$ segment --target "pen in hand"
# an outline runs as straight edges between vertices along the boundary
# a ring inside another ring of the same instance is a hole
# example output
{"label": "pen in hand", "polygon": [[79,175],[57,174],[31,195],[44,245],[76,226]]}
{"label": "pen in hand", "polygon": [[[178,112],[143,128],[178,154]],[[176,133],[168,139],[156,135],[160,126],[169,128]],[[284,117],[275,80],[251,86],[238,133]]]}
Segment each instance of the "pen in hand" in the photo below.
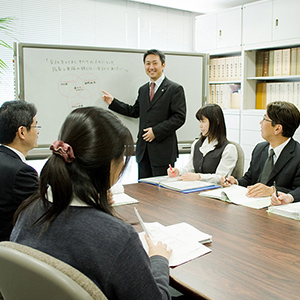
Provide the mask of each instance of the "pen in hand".
{"label": "pen in hand", "polygon": [[172,173],[174,178],[175,177],[176,177],[175,171],[173,169],[170,163],[169,165],[170,170]]}
{"label": "pen in hand", "polygon": [[225,183],[229,183],[228,178],[229,173],[228,172],[225,176]]}
{"label": "pen in hand", "polygon": [[276,181],[274,181],[273,184],[275,190],[275,194],[277,198],[279,196],[278,193],[278,192],[276,184]]}

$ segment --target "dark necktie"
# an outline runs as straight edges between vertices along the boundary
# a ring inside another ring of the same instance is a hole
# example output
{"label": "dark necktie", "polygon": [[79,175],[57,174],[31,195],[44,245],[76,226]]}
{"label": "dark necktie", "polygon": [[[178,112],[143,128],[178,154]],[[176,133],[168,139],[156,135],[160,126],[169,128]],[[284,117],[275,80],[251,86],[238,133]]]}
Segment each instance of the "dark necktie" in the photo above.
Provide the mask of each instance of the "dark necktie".
{"label": "dark necktie", "polygon": [[150,101],[152,101],[154,95],[155,83],[153,82],[151,82],[150,95]]}
{"label": "dark necktie", "polygon": [[266,184],[268,181],[268,179],[273,168],[274,162],[273,163],[274,150],[272,149],[270,149],[268,158],[267,159],[264,166],[262,173],[260,182],[264,184]]}

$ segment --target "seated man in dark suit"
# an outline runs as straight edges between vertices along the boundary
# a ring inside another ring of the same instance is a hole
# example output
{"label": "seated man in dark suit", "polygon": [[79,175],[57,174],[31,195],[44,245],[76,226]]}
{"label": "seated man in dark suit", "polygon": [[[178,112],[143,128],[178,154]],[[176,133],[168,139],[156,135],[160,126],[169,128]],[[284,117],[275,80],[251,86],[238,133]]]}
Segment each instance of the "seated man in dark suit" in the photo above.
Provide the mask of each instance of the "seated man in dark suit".
{"label": "seated man in dark suit", "polygon": [[299,125],[300,119],[300,115],[299,111],[293,104],[288,102],[279,101],[268,104],[266,113],[260,123],[261,127],[261,135],[267,141],[257,144],[252,153],[252,157],[248,171],[242,177],[237,180],[230,175],[228,178],[222,177],[221,182],[224,187],[234,184],[238,184],[248,188],[247,196],[252,197],[257,197],[270,196],[275,192],[274,183],[276,183],[278,191],[289,194],[293,201],[300,201],[300,189],[296,189],[300,186],[300,144],[292,138]]}
{"label": "seated man in dark suit", "polygon": [[8,240],[13,227],[13,216],[20,203],[29,197],[38,187],[38,176],[36,171],[26,163],[25,157],[28,151],[37,146],[37,140],[39,132],[35,115],[37,111],[34,105],[21,100],[17,101],[6,101],[0,108],[0,171],[0,241]]}

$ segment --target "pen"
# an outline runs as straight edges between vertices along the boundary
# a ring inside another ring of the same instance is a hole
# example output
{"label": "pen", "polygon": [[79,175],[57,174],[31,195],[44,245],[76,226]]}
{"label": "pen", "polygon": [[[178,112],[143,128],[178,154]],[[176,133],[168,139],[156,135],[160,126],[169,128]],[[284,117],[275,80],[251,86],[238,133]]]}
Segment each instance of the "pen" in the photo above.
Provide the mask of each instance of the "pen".
{"label": "pen", "polygon": [[278,193],[276,185],[276,181],[274,181],[273,184],[275,190],[275,194],[277,198],[278,197]]}
{"label": "pen", "polygon": [[172,167],[170,163],[169,166],[170,170],[172,173],[174,178],[176,176],[175,172]]}
{"label": "pen", "polygon": [[135,206],[134,208],[135,212],[138,219],[144,231],[149,237],[151,239],[150,233],[148,232],[140,215],[138,212],[137,208]]}
{"label": "pen", "polygon": [[225,182],[230,183],[228,181],[228,177],[229,173],[228,172],[225,176]]}

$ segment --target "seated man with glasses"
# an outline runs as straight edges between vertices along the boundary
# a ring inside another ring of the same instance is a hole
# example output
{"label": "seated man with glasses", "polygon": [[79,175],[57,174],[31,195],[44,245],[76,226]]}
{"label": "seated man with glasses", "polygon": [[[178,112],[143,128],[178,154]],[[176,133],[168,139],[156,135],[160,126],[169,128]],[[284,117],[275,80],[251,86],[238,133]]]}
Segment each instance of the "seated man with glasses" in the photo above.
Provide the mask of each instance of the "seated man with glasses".
{"label": "seated man with glasses", "polygon": [[235,183],[248,188],[247,196],[252,197],[256,197],[271,196],[275,191],[274,184],[278,191],[288,194],[291,201],[300,201],[300,189],[296,189],[300,186],[300,144],[292,138],[300,123],[300,113],[296,106],[291,103],[282,101],[268,103],[266,113],[260,122],[261,128],[261,136],[267,141],[257,144],[253,151],[249,169],[242,178],[236,179],[231,176],[227,177],[223,176],[220,183],[225,187]]}
{"label": "seated man with glasses", "polygon": [[36,191],[38,187],[38,174],[32,167],[26,164],[25,158],[29,150],[37,146],[37,140],[39,132],[37,122],[35,116],[37,112],[35,106],[24,101],[6,101],[0,108],[0,184],[0,241],[8,240],[13,227],[13,216],[20,203],[26,199]]}

